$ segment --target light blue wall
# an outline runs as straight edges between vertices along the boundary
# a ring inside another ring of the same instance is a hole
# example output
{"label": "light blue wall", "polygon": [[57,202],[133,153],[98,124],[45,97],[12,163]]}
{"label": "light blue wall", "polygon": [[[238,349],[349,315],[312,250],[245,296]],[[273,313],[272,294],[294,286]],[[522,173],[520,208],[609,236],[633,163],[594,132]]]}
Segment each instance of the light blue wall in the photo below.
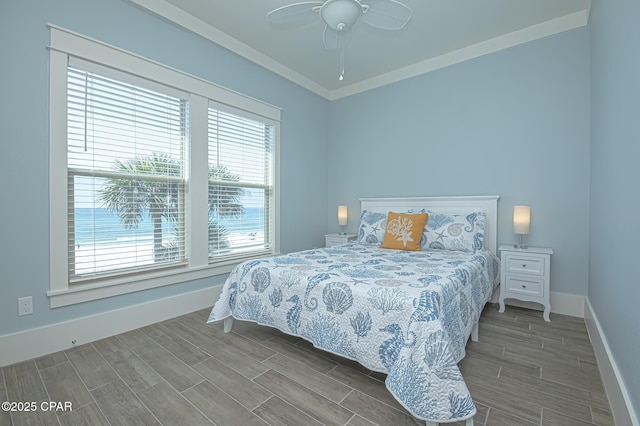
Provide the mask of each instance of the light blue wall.
{"label": "light blue wall", "polygon": [[[31,0],[27,1],[1,1],[0,6],[0,54],[2,58],[0,69],[0,128],[2,132],[0,143],[0,222],[2,226],[0,256],[0,335],[76,318],[199,289],[223,282],[224,276],[190,282],[68,307],[50,309],[45,293],[49,288],[48,140],[48,57],[49,31],[46,25],[52,23],[149,58],[283,108],[281,132],[281,250],[292,251],[319,245],[326,230],[327,181],[326,170],[326,135],[329,102],[322,98],[216,45],[147,13],[125,1],[115,0]],[[17,317],[17,297],[33,295],[34,315]]]}
{"label": "light blue wall", "polygon": [[[633,401],[640,401],[640,378],[635,372],[640,355],[639,340],[628,337],[640,335],[640,316],[635,315],[640,287],[631,267],[637,259],[640,224],[634,214],[640,206],[634,171],[640,145],[638,124],[640,59],[637,48],[640,31],[631,20],[640,13],[637,1],[593,2],[591,29],[574,30],[486,56],[331,103],[211,43],[119,0],[35,0],[0,3],[0,84],[3,92],[0,98],[0,200],[0,222],[3,226],[0,254],[0,335],[102,312],[202,288],[222,282],[225,276],[191,282],[63,308],[50,309],[45,293],[49,287],[48,170],[48,31],[45,24],[50,22],[150,58],[262,100],[282,107],[281,162],[282,252],[322,245],[322,233],[337,230],[336,205],[347,204],[350,208],[349,231],[357,231],[358,197],[500,194],[499,243],[512,243],[510,217],[513,204],[532,205],[530,244],[553,247],[552,291],[581,295],[588,295],[621,369]],[[35,315],[17,317],[17,297],[33,295]],[[624,204],[621,220],[609,224],[610,208]]]}
{"label": "light blue wall", "polygon": [[498,52],[333,102],[330,111],[328,185],[328,228],[337,231],[336,208],[337,204],[348,204],[351,214],[347,230],[357,232],[360,197],[391,196],[500,195],[498,243],[511,244],[515,239],[511,224],[513,205],[531,204],[532,225],[527,241],[531,246],[552,247],[551,291],[586,296],[588,261],[589,149],[589,33],[585,27]]}
{"label": "light blue wall", "polygon": [[590,20],[591,42],[592,91],[590,237],[589,301],[606,337],[612,355],[621,372],[636,418],[640,419],[640,312],[640,280],[638,273],[640,230],[640,192],[638,188],[638,160],[640,156],[640,30],[637,19],[640,15],[640,4],[637,0],[593,1]]}

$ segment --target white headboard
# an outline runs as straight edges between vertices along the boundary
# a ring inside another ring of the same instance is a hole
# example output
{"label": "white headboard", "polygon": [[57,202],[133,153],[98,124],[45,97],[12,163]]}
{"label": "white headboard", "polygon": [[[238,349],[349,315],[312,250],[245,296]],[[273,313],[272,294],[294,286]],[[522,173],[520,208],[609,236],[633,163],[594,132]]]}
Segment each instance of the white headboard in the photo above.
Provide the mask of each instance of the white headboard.
{"label": "white headboard", "polygon": [[474,212],[484,212],[486,215],[486,221],[484,239],[484,247],[497,255],[497,202],[500,196],[494,195],[489,196],[457,196],[435,197],[403,197],[381,198],[361,198],[361,211],[364,210],[380,213],[386,213],[390,211],[399,212],[407,211],[411,209],[415,210],[426,209],[436,212],[445,213],[462,214]]}

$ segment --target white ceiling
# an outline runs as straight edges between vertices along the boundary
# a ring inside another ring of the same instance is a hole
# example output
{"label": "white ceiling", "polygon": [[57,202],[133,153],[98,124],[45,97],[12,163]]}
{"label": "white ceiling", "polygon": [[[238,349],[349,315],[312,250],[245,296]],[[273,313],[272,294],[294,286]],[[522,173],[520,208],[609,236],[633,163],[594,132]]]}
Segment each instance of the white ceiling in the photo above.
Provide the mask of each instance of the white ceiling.
{"label": "white ceiling", "polygon": [[276,25],[267,20],[266,15],[270,10],[299,1],[288,0],[128,0],[133,3],[199,34],[299,84],[328,99],[336,99],[539,38],[587,25],[591,0],[400,0],[414,11],[409,25],[399,31],[380,30],[359,22],[354,25],[351,39],[345,50],[345,77],[343,81],[338,80],[340,65],[338,50],[329,51],[324,48],[322,37],[324,26],[319,17],[294,24]]}

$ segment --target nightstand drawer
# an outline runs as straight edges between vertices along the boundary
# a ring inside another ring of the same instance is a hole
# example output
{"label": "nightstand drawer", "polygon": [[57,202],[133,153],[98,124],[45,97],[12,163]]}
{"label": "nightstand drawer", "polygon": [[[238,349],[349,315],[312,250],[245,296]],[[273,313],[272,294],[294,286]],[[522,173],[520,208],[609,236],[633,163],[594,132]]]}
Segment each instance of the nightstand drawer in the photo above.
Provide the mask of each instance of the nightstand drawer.
{"label": "nightstand drawer", "polygon": [[530,255],[525,255],[513,254],[505,254],[505,265],[506,271],[511,272],[533,274],[541,276],[545,274],[545,257],[533,257]]}
{"label": "nightstand drawer", "polygon": [[336,238],[326,237],[326,246],[328,247],[336,245],[343,244],[346,242],[345,239],[341,238]]}
{"label": "nightstand drawer", "polygon": [[544,279],[531,278],[515,276],[507,276],[506,289],[507,293],[515,293],[535,297],[544,297]]}
{"label": "nightstand drawer", "polygon": [[357,241],[357,235],[351,234],[326,234],[325,237],[325,247],[331,247],[333,246]]}

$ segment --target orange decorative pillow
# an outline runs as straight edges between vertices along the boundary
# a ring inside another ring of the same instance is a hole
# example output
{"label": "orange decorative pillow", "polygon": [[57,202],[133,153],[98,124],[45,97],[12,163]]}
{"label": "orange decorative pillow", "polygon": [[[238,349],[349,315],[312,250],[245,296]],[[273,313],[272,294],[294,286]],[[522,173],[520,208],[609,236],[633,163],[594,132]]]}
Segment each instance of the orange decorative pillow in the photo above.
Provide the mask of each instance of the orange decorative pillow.
{"label": "orange decorative pillow", "polygon": [[383,242],[380,247],[383,248],[418,251],[421,250],[420,243],[425,225],[428,219],[428,213],[414,214],[409,214],[389,212],[387,222],[386,229]]}

